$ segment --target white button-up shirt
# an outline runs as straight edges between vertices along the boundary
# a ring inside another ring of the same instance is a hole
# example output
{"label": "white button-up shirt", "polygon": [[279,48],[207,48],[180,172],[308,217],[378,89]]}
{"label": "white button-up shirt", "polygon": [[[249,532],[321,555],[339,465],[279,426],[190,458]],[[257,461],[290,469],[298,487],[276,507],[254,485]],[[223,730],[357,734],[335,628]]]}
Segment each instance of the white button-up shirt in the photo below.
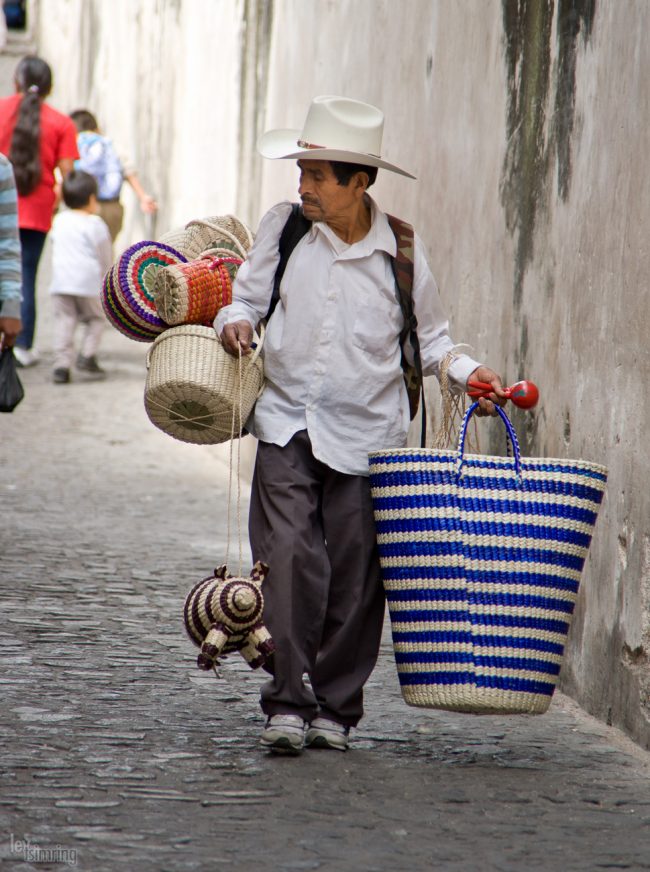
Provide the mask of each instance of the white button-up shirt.
{"label": "white button-up shirt", "polygon": [[[405,446],[409,424],[409,406],[403,376],[399,338],[403,319],[389,256],[396,256],[396,240],[385,215],[369,197],[372,224],[366,237],[350,245],[345,243],[324,223],[316,222],[295,248],[287,264],[280,288],[280,299],[268,323],[263,348],[266,386],[245,427],[260,440],[284,446],[298,430],[308,430],[315,457],[331,468],[349,474],[368,475],[368,451]],[[219,335],[225,324],[245,319],[255,327],[268,311],[279,254],[279,239],[292,207],[287,201],[270,208],[261,221],[254,244],[238,272],[233,289],[233,303],[220,310],[214,324]],[[440,363],[454,346],[434,279],[428,266],[422,241],[415,235],[413,299],[424,375],[438,374]],[[447,370],[452,384],[462,388],[478,363],[465,355],[458,356]],[[407,341],[406,355],[409,359],[412,351]]]}

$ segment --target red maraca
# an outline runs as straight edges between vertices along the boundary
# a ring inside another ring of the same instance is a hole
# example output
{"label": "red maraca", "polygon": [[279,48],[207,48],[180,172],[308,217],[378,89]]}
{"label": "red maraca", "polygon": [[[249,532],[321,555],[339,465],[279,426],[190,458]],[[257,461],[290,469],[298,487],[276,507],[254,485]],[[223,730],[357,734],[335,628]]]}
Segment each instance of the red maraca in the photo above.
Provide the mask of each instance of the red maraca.
{"label": "red maraca", "polygon": [[[506,396],[518,407],[525,409],[533,408],[537,403],[539,399],[539,393],[538,389],[534,383],[526,380],[522,380],[505,389]],[[489,383],[470,380],[467,385],[474,389],[467,392],[469,396],[475,398],[484,397],[493,392],[493,388]]]}

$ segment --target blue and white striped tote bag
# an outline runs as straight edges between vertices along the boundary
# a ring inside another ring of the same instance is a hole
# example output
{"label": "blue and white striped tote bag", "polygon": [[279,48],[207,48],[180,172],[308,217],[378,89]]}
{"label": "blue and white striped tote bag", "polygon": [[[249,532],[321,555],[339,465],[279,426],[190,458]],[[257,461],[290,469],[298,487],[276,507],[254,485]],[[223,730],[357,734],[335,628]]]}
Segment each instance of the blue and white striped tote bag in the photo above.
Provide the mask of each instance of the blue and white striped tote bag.
{"label": "blue and white striped tote bag", "polygon": [[394,649],[403,698],[408,705],[478,713],[542,713],[547,710],[556,685],[582,571],[608,475],[605,467],[581,460],[522,458],[513,426],[505,413],[498,408],[512,447],[512,457],[464,454],[466,430],[477,403],[468,409],[460,431],[458,450],[400,449],[376,452],[369,455],[370,477],[382,572],[390,614]]}

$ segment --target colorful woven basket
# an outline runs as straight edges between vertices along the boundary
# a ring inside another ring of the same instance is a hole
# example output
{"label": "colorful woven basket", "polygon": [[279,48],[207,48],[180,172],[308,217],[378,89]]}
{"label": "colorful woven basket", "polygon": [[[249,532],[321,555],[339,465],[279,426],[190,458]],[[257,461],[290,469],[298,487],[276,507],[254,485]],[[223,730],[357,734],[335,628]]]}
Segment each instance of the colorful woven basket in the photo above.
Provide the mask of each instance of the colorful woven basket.
{"label": "colorful woven basket", "polygon": [[147,374],[145,386],[145,409],[153,424],[178,440],[197,444],[216,444],[229,440],[232,434],[237,435],[249,416],[264,384],[263,366],[260,354],[264,336],[263,327],[253,353],[238,360],[225,351],[213,327],[196,325],[185,325],[169,328],[156,338],[147,356]]}
{"label": "colorful woven basket", "polygon": [[239,258],[224,255],[230,254],[227,250],[219,249],[219,256],[204,254],[199,258],[184,264],[172,265],[159,270],[153,283],[152,292],[157,310],[161,318],[169,325],[190,324],[211,325],[219,310],[232,302],[232,283],[237,270],[243,261]]}
{"label": "colorful woven basket", "polygon": [[153,281],[158,270],[162,267],[186,262],[186,258],[179,252],[171,247],[158,242],[144,241],[135,244],[127,249],[108,272],[104,280],[101,297],[104,311],[115,328],[136,341],[152,342],[162,331],[168,329],[169,325],[161,319],[155,306],[153,295]]}
{"label": "colorful woven basket", "polygon": [[467,410],[460,433],[458,450],[398,449],[370,454],[370,477],[383,578],[389,607],[396,662],[403,698],[409,705],[479,713],[543,713],[548,707],[557,682],[580,579],[606,483],[607,469],[585,461],[535,458],[522,459],[514,428],[502,409],[497,409],[506,427],[514,457],[463,455],[467,428],[476,403]]}
{"label": "colorful woven basket", "polygon": [[158,333],[152,333],[151,329],[136,326],[130,314],[122,305],[115,291],[114,284],[114,265],[107,273],[104,279],[100,297],[105,314],[114,327],[130,338],[139,341],[148,342],[152,341]]}

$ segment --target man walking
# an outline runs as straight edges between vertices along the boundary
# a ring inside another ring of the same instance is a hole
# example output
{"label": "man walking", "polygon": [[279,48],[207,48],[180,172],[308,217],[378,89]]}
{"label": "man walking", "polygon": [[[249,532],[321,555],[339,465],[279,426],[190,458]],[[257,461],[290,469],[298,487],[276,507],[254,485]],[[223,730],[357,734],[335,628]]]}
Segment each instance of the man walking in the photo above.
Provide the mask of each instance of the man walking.
{"label": "man walking", "polygon": [[[273,130],[263,136],[258,150],[267,158],[296,159],[300,170],[299,191],[304,218],[312,224],[290,255],[279,289],[279,300],[268,323],[263,351],[266,386],[246,427],[259,441],[251,497],[249,528],[253,557],[270,565],[265,587],[265,621],[275,641],[271,680],[262,687],[261,706],[268,719],[260,742],[275,753],[300,753],[304,747],[347,749],[349,731],[363,716],[363,688],[377,661],[383,622],[384,603],[368,475],[368,451],[405,445],[409,421],[409,407],[401,363],[400,336],[404,322],[390,259],[396,255],[396,240],[387,218],[367,192],[380,168],[409,177],[410,173],[380,158],[384,113],[367,103],[340,97],[318,97],[312,102],[302,131]],[[269,310],[280,255],[278,243],[293,206],[288,201],[275,206],[262,218],[254,245],[235,279],[232,304],[221,310],[214,326],[230,354],[249,353],[254,329]],[[438,374],[440,365],[454,346],[421,240],[415,236],[412,297],[424,375]],[[449,379],[456,390],[464,390],[469,377],[493,384],[494,393],[480,403],[484,413],[494,413],[493,402],[505,403],[498,374],[461,353],[448,368]]]}

